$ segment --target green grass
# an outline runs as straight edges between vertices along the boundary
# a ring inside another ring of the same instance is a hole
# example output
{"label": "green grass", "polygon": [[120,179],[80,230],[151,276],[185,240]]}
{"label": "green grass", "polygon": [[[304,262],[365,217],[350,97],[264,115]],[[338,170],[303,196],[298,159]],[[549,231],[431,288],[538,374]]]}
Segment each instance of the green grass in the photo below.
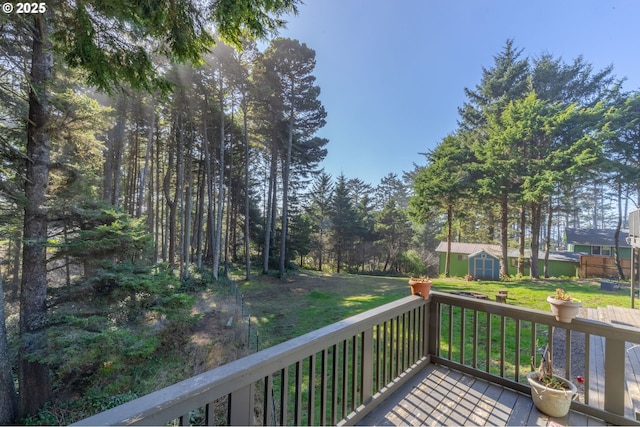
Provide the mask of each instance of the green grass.
{"label": "green grass", "polygon": [[[244,294],[245,312],[252,316],[252,323],[257,326],[260,338],[260,348],[265,348],[409,295],[408,278],[327,274],[310,271],[302,271],[282,281],[270,275],[255,275],[250,282],[238,282],[239,290]],[[445,358],[451,350],[451,359],[498,375],[502,375],[499,363],[501,359],[500,349],[504,348],[505,353],[503,371],[507,378],[521,380],[530,367],[530,355],[546,343],[548,329],[543,325],[538,325],[536,333],[537,342],[532,346],[532,322],[520,322],[520,350],[518,354],[513,338],[516,328],[514,319],[504,319],[504,336],[500,336],[501,320],[500,316],[492,316],[489,323],[485,314],[479,314],[477,339],[473,327],[473,310],[465,310],[466,322],[463,329],[461,318],[461,308],[454,306],[452,327],[449,331],[448,310],[444,309],[442,321],[441,350]],[[582,300],[584,306],[591,307],[614,305],[630,307],[629,289],[607,292],[600,291],[598,282],[556,279],[544,280],[485,281],[481,282],[453,279],[435,278],[431,290],[443,292],[465,291],[485,293],[493,301],[499,290],[508,289],[508,304],[549,311],[549,305],[546,301],[547,296],[555,293],[556,288],[561,287],[575,297]],[[303,362],[302,374],[307,380],[309,376],[309,359]],[[293,395],[289,394],[289,421],[293,420]],[[279,392],[283,386],[280,378],[275,378],[274,390]],[[289,388],[294,377],[293,367],[289,367]],[[319,365],[320,352],[316,360],[316,377],[321,371]],[[317,405],[315,422],[322,418]],[[304,402],[309,390],[305,389],[302,391]],[[516,365],[519,371],[519,378],[515,378]],[[328,356],[341,358],[342,354]],[[316,388],[321,381],[317,376]],[[472,359],[476,350],[476,361]]]}
{"label": "green grass", "polygon": [[[409,295],[408,278],[337,274],[331,274],[304,270],[289,277],[283,282],[273,276],[257,275],[249,282],[239,282],[239,288],[245,297],[246,310],[252,317],[252,321],[257,324],[260,335],[261,348],[268,347],[354,315]],[[492,301],[500,289],[508,290],[508,304],[549,311],[549,305],[546,301],[547,296],[554,293],[559,286],[583,302],[584,307],[594,307],[611,305],[630,307],[629,288],[612,291],[601,291],[598,282],[566,279],[533,280],[527,279],[508,281],[467,281],[455,278],[434,278],[432,290],[444,292],[463,291],[486,293]]]}
{"label": "green grass", "polygon": [[580,299],[585,307],[601,307],[609,305],[624,307],[630,307],[630,296],[628,287],[613,291],[601,291],[599,282],[584,280],[556,279],[537,280],[527,279],[499,282],[501,281],[487,281],[477,282],[450,278],[452,279],[434,279],[433,290],[448,292],[463,290],[487,294],[491,300],[495,300],[495,294],[502,289],[508,290],[508,304],[548,311],[550,306],[546,300],[548,295],[555,294],[555,288],[561,288],[574,297]]}

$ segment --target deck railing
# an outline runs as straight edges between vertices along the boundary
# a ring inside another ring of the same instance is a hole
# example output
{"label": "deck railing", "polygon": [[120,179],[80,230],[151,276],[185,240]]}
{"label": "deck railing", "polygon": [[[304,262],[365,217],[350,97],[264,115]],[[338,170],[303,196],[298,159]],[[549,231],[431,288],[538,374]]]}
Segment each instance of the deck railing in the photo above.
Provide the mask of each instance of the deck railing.
{"label": "deck railing", "polygon": [[[313,425],[354,424],[390,393],[421,370],[425,363],[440,363],[528,394],[529,388],[524,377],[530,370],[531,355],[538,361],[538,349],[546,344],[557,353],[564,347],[563,368],[565,378],[572,378],[572,364],[585,363],[581,373],[585,381],[580,401],[574,401],[571,408],[616,424],[635,424],[635,408],[639,407],[640,391],[625,381],[625,364],[630,370],[627,353],[640,343],[640,330],[633,328],[607,324],[586,319],[574,319],[571,324],[558,323],[550,313],[432,291],[430,300],[426,302],[419,297],[409,296],[251,355],[81,421],[80,425],[166,424]],[[572,352],[581,338],[584,350],[582,357]]]}
{"label": "deck railing", "polygon": [[79,425],[159,425],[170,423],[183,425],[194,424],[217,425],[335,425],[341,422],[355,422],[361,418],[362,410],[379,392],[392,390],[408,379],[409,373],[426,363],[428,306],[422,298],[409,296],[235,361],[81,421]]}
{"label": "deck railing", "polygon": [[[431,302],[429,351],[432,363],[439,363],[526,393],[531,393],[525,376],[531,369],[532,361],[535,368],[540,363],[541,349],[548,348],[554,354],[554,373],[570,380],[579,387],[579,397],[571,404],[573,409],[619,425],[635,424],[636,413],[640,408],[640,389],[636,381],[628,381],[624,372],[638,368],[640,360],[640,332],[637,328],[611,324],[577,317],[570,323],[559,323],[551,313],[469,298],[464,298],[432,291]],[[577,376],[582,376],[584,383],[577,382]]]}

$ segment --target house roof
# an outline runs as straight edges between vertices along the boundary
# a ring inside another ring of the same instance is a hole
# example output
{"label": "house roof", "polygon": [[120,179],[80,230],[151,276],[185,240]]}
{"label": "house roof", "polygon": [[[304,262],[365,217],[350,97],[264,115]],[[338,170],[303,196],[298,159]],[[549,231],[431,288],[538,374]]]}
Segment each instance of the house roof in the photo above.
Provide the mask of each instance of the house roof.
{"label": "house roof", "polygon": [[[567,244],[597,246],[615,246],[615,229],[590,229],[566,228],[565,235]],[[619,242],[619,247],[630,247],[626,240],[628,236],[628,230],[620,230]]]}
{"label": "house roof", "polygon": [[[501,259],[501,249],[500,245],[476,243],[469,243],[451,242],[451,253],[471,255],[484,251]],[[580,262],[580,254],[571,252],[561,251],[550,251],[549,256],[549,260],[569,262]],[[518,249],[512,248],[508,248],[508,258],[516,258],[520,255]],[[436,252],[447,252],[447,242],[445,241],[439,243]],[[544,259],[545,254],[541,250],[538,255],[540,260]],[[525,257],[530,258],[530,250],[525,250]]]}
{"label": "house roof", "polygon": [[[489,253],[500,253],[500,245],[489,244],[481,243],[470,243],[452,242],[451,245],[451,253],[468,254],[466,255],[472,254],[476,252],[485,251]],[[439,243],[438,247],[436,248],[436,252],[447,252],[447,243],[448,242],[444,241]]]}

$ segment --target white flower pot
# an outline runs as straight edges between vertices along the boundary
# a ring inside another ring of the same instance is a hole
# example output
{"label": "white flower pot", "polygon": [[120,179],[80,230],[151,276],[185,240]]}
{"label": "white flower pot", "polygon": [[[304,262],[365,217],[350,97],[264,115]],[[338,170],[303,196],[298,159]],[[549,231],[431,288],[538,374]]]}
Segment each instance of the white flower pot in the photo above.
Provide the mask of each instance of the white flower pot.
{"label": "white flower pot", "polygon": [[567,379],[554,375],[555,378],[570,386],[570,390],[558,390],[547,387],[537,381],[540,375],[536,370],[527,374],[527,379],[531,387],[532,400],[534,404],[540,411],[549,416],[558,418],[566,416],[570,410],[571,402],[577,391],[576,386]]}
{"label": "white flower pot", "polygon": [[580,301],[565,301],[556,299],[552,296],[548,296],[547,301],[550,303],[552,312],[555,316],[558,321],[566,323],[571,323],[572,319],[576,317],[582,304]]}

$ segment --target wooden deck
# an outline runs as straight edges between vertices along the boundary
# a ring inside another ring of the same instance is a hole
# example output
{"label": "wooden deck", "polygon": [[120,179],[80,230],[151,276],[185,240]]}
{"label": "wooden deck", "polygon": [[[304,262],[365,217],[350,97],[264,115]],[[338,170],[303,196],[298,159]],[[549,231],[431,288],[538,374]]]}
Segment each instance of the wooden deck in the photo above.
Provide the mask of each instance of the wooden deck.
{"label": "wooden deck", "polygon": [[[640,346],[627,343],[626,347],[625,370],[627,397],[630,401],[625,402],[625,417],[636,418],[636,413],[640,412]],[[589,396],[590,404],[599,407],[603,407],[604,385],[604,363],[603,359],[604,345],[604,338],[592,336],[590,342],[590,358],[592,362],[589,375],[592,380],[589,389]],[[614,324],[640,328],[640,310],[611,306],[606,307],[590,308],[582,311],[580,314],[590,319]]]}
{"label": "wooden deck", "polygon": [[607,425],[602,421],[571,410],[565,418],[551,418],[538,411],[533,404],[530,396],[439,365],[430,364],[425,367],[423,374],[418,374],[388,398],[359,423],[359,425],[378,425],[382,426],[401,425],[417,426],[428,425],[434,426],[449,425],[461,426],[466,425],[484,426],[493,425],[558,426],[562,425],[597,426]]}
{"label": "wooden deck", "polygon": [[[560,419],[549,417],[539,412],[532,403],[530,396],[442,366],[431,364],[405,384],[362,420],[361,425],[525,425],[548,426],[571,425],[607,425],[603,421],[574,411]],[[604,384],[604,338],[592,336],[590,343],[590,358],[591,362],[589,394],[590,404],[603,408]],[[627,355],[625,368],[627,395],[633,404],[627,405],[626,416],[636,418],[635,412],[640,411],[640,346],[627,344],[626,351]],[[584,308],[580,315],[591,319],[614,324],[640,328],[640,310],[608,306],[599,308]]]}

